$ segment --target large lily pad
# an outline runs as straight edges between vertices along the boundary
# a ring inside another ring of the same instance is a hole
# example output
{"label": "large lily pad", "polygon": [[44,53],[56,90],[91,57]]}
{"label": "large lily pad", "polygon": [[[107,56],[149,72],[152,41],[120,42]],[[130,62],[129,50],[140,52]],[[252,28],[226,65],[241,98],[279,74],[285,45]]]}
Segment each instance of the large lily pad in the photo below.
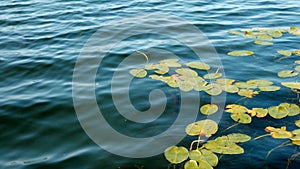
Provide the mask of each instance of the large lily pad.
{"label": "large lily pad", "polygon": [[198,150],[194,150],[190,151],[190,152],[189,156],[191,160],[194,160],[199,162],[203,160],[204,161],[208,162],[210,165],[214,167],[215,166],[218,164],[218,157],[212,152],[205,149],[202,149]]}
{"label": "large lily pad", "polygon": [[208,104],[201,106],[200,111],[200,112],[205,115],[210,115],[216,113],[218,110],[218,106],[215,104]]}
{"label": "large lily pad", "polygon": [[222,87],[221,89],[220,85],[213,83],[209,83],[211,84],[207,85],[208,89],[204,91],[206,92],[206,93],[212,96],[216,96],[221,94],[222,92]]}
{"label": "large lily pad", "polygon": [[184,166],[184,169],[212,169],[214,168],[205,161],[203,160],[198,161],[199,165],[197,163],[195,160],[190,160],[186,162]]}
{"label": "large lily pad", "polygon": [[300,109],[298,105],[294,104],[285,103],[281,103],[279,106],[285,107],[288,111],[288,113],[289,111],[288,116],[295,116],[299,114],[300,113]]}
{"label": "large lily pad", "polygon": [[188,158],[189,154],[188,150],[184,147],[170,146],[172,147],[167,148],[164,152],[165,157],[169,162],[173,164],[177,164],[182,162],[186,160]]}
{"label": "large lily pad", "polygon": [[185,76],[196,77],[198,76],[197,72],[191,69],[187,68],[179,68],[181,69],[177,69],[176,72],[181,75]]}
{"label": "large lily pad", "polygon": [[274,118],[276,119],[280,119],[286,117],[289,113],[288,109],[284,106],[272,106],[268,108],[269,115]]}
{"label": "large lily pad", "polygon": [[223,137],[219,137],[214,140],[210,140],[205,144],[204,145],[205,148],[213,152],[221,154],[242,154],[244,153],[244,149],[236,144],[236,143],[229,141],[227,137],[225,136],[221,136]]}
{"label": "large lily pad", "polygon": [[218,80],[217,78],[215,82],[218,84],[223,85],[229,85],[234,84],[232,83],[236,81],[233,79],[223,78],[219,78]]}
{"label": "large lily pad", "polygon": [[248,80],[246,83],[252,86],[260,87],[269,86],[273,84],[273,82],[267,80],[263,80],[260,79],[256,80]]}
{"label": "large lily pad", "polygon": [[299,89],[300,91],[300,83],[298,82],[282,82],[281,84],[286,87],[293,89]]}
{"label": "large lily pad", "polygon": [[249,56],[254,54],[254,52],[253,51],[243,50],[236,50],[238,51],[233,51],[228,53],[228,55],[233,56]]}
{"label": "large lily pad", "polygon": [[269,126],[265,128],[265,131],[270,132],[271,136],[274,138],[289,138],[293,137],[293,136],[292,132],[288,131],[286,131],[286,127],[284,126],[283,126],[280,128],[276,128]]}
{"label": "large lily pad", "polygon": [[250,140],[251,138],[251,137],[245,134],[237,133],[234,133],[227,135],[228,140],[231,142],[238,143],[242,142],[246,142]]}
{"label": "large lily pad", "polygon": [[159,63],[160,65],[168,67],[181,67],[181,64],[177,63],[178,61],[178,59],[164,59],[166,60],[161,60]]}
{"label": "large lily pad", "polygon": [[278,72],[278,75],[277,73],[278,77],[285,78],[297,76],[299,73],[297,71],[293,70],[285,70]]}
{"label": "large lily pad", "polygon": [[186,128],[186,130],[185,130],[188,135],[193,136],[203,135],[207,137],[209,137],[217,132],[218,128],[218,126],[216,122],[212,120],[208,119],[206,120],[202,120],[189,124]]}
{"label": "large lily pad", "polygon": [[237,93],[239,90],[239,88],[234,85],[227,84],[229,85],[221,85],[222,90],[229,93]]}

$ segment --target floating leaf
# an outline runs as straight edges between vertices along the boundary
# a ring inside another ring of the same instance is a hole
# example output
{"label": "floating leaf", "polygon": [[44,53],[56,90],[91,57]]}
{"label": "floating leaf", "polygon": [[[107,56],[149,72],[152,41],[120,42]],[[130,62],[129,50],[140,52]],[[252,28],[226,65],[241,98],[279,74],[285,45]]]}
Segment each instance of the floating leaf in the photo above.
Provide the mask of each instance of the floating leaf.
{"label": "floating leaf", "polygon": [[157,69],[158,64],[157,66],[157,64],[154,64],[150,63],[152,64],[147,64],[143,67],[147,70],[152,70]]}
{"label": "floating leaf", "polygon": [[289,113],[288,109],[284,106],[271,106],[273,107],[269,107],[268,110],[270,116],[276,119],[280,119],[286,117]]}
{"label": "floating leaf", "polygon": [[297,135],[295,136],[291,138],[290,138],[292,142],[292,144],[299,146],[300,146],[300,135]]}
{"label": "floating leaf", "polygon": [[145,70],[141,68],[137,68],[139,69],[134,69],[130,70],[130,74],[133,76],[138,78],[142,78],[146,76],[147,74],[146,70]]}
{"label": "floating leaf", "polygon": [[300,64],[300,60],[297,60],[293,63],[297,64]]}
{"label": "floating leaf", "polygon": [[300,50],[297,50],[293,51],[293,54],[297,56],[300,56]]}
{"label": "floating leaf", "polygon": [[257,35],[253,34],[253,32],[249,31],[245,31],[244,33],[244,37],[249,38],[256,38],[256,36]]}
{"label": "floating leaf", "polygon": [[230,93],[237,93],[239,90],[239,88],[234,85],[222,85],[221,87],[223,91]]}
{"label": "floating leaf", "polygon": [[284,78],[293,77],[298,75],[298,72],[293,70],[285,70],[278,72],[278,77]]}
{"label": "floating leaf", "polygon": [[256,117],[261,118],[265,117],[268,113],[268,109],[258,108],[252,108],[252,110],[256,112]]}
{"label": "floating leaf", "polygon": [[235,121],[239,123],[246,124],[252,123],[251,122],[252,120],[250,115],[243,113],[233,113],[235,114],[231,114],[231,118]]}
{"label": "floating leaf", "polygon": [[261,91],[266,91],[268,92],[272,91],[276,91],[280,89],[280,87],[278,86],[265,86],[263,87],[259,87],[260,92]]}
{"label": "floating leaf", "polygon": [[294,130],[291,132],[295,135],[300,135],[300,129],[295,129],[297,130]]}
{"label": "floating leaf", "polygon": [[299,72],[300,72],[300,65],[296,66],[295,65],[295,70]]}
{"label": "floating leaf", "polygon": [[202,120],[189,124],[186,128],[186,133],[191,136],[204,135],[207,137],[210,137],[211,135],[216,133],[218,129],[218,127],[217,123],[212,120],[206,119],[208,120]]}
{"label": "floating leaf", "polygon": [[293,89],[299,89],[300,91],[300,83],[298,82],[282,82],[281,84],[286,87]]}
{"label": "floating leaf", "polygon": [[292,55],[292,52],[288,50],[279,50],[276,52],[284,56],[288,57]]}
{"label": "floating leaf", "polygon": [[295,123],[296,126],[300,128],[300,120],[296,120]]}
{"label": "floating leaf", "polygon": [[294,104],[285,103],[281,103],[279,106],[285,107],[289,113],[288,112],[288,116],[295,116],[299,114],[300,113],[300,109],[298,105]]}
{"label": "floating leaf", "polygon": [[216,113],[218,110],[218,106],[214,104],[205,104],[207,105],[203,105],[200,109],[200,112],[205,115],[210,115]]}
{"label": "floating leaf", "polygon": [[233,133],[228,135],[227,136],[229,141],[232,142],[236,143],[245,142],[249,141],[251,138],[251,137],[245,134],[237,133]]}
{"label": "floating leaf", "polygon": [[210,164],[208,165],[215,166],[218,164],[218,157],[212,152],[205,149],[201,149],[199,150],[194,150],[190,151],[190,152],[189,156],[191,160],[194,160],[200,162],[201,160],[205,161]]}
{"label": "floating leaf", "polygon": [[221,154],[242,154],[244,153],[244,149],[236,144],[237,143],[230,142],[226,136],[221,136],[223,137],[219,137],[214,140],[209,140],[206,144],[202,145],[207,149],[212,151],[213,152]]}
{"label": "floating leaf", "polygon": [[241,89],[252,89],[250,88],[254,89],[257,88],[257,84],[255,83],[251,83],[241,82],[238,82],[234,83],[235,86]]}
{"label": "floating leaf", "polygon": [[253,98],[254,95],[259,94],[259,92],[248,89],[240,89],[238,93],[241,97],[242,96],[249,98]]}
{"label": "floating leaf", "polygon": [[180,90],[187,92],[193,90],[194,86],[194,84],[188,81],[179,81],[179,86]]}
{"label": "floating leaf", "polygon": [[278,38],[282,36],[282,32],[279,30],[269,30],[268,29],[267,34],[274,38]]}
{"label": "floating leaf", "polygon": [[254,40],[254,44],[263,45],[273,45],[273,42],[264,41]]}
{"label": "floating leaf", "polygon": [[218,84],[225,85],[230,85],[234,82],[236,81],[233,79],[223,78],[219,78],[221,79],[216,79],[216,81],[214,81]]}
{"label": "floating leaf", "polygon": [[188,158],[189,154],[188,150],[184,147],[170,146],[172,147],[167,148],[164,152],[164,154],[166,158],[169,162],[173,164],[177,164],[182,162],[186,160]]}
{"label": "floating leaf", "polygon": [[213,86],[211,85],[209,86],[207,85],[208,83],[204,81],[203,82],[199,82],[194,85],[194,90],[199,91],[203,91],[207,90],[211,88],[213,88]]}
{"label": "floating leaf", "polygon": [[266,133],[267,132],[271,132],[270,133],[273,138],[289,138],[293,137],[293,136],[292,132],[286,131],[286,127],[284,126],[283,126],[280,128],[276,128],[268,126],[268,127],[265,128]]}
{"label": "floating leaf", "polygon": [[186,162],[184,166],[184,169],[199,169],[199,167],[196,161],[194,160],[190,160]]}
{"label": "floating leaf", "polygon": [[185,64],[189,67],[198,69],[203,70],[209,70],[210,68],[211,67],[207,64],[202,62],[189,62]]}
{"label": "floating leaf", "polygon": [[226,106],[227,110],[224,111],[235,114],[240,113],[244,113],[248,112],[248,109],[245,107],[240,105],[234,104],[230,104]]}
{"label": "floating leaf", "polygon": [[253,51],[243,50],[236,50],[238,51],[233,51],[228,53],[228,55],[233,56],[249,56],[254,54],[254,52]]}
{"label": "floating leaf", "polygon": [[168,67],[181,67],[181,64],[177,63],[178,61],[178,59],[164,59],[166,60],[161,60],[159,63],[160,65]]}
{"label": "floating leaf", "polygon": [[261,87],[268,86],[273,84],[273,82],[266,80],[248,80],[246,83],[253,86]]}
{"label": "floating leaf", "polygon": [[259,39],[266,40],[272,40],[274,39],[270,36],[266,34],[261,34],[257,35],[258,40]]}
{"label": "floating leaf", "polygon": [[197,77],[198,76],[197,72],[191,69],[187,68],[179,68],[181,69],[177,69],[176,72],[181,75],[186,76],[193,77]]}
{"label": "floating leaf", "polygon": [[205,80],[206,79],[216,79],[222,77],[222,74],[220,73],[210,73],[208,74],[207,74],[203,76]]}
{"label": "floating leaf", "polygon": [[[212,96],[216,96],[221,94],[222,93],[222,89],[221,89],[220,85],[214,83],[210,83],[208,86],[209,88],[206,90],[205,91],[206,93]],[[211,89],[209,86],[212,86]]]}

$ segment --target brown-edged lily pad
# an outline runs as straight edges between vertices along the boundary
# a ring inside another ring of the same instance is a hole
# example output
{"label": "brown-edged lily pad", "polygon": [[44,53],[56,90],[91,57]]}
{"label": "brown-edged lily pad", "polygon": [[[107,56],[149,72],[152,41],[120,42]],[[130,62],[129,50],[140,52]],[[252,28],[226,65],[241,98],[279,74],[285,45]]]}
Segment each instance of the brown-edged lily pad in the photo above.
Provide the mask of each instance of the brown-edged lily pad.
{"label": "brown-edged lily pad", "polygon": [[266,133],[267,132],[270,132],[270,135],[274,138],[289,138],[293,137],[293,136],[292,132],[288,131],[286,131],[286,127],[284,126],[283,126],[280,128],[276,128],[269,126],[265,128]]}

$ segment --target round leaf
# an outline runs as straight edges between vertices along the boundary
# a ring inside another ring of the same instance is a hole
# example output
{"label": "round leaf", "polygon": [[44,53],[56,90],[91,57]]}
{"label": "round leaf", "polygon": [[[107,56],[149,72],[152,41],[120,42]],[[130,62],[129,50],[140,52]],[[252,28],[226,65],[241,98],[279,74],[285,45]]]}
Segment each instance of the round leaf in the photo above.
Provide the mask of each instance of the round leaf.
{"label": "round leaf", "polygon": [[206,90],[205,91],[206,93],[212,96],[216,96],[221,94],[222,93],[222,89],[221,89],[220,85],[212,83],[207,86],[212,86],[210,89],[210,87]]}
{"label": "round leaf", "polygon": [[207,64],[202,62],[189,62],[185,64],[187,65],[187,66],[191,68],[194,68],[202,70],[209,70],[210,68],[211,67]]}
{"label": "round leaf", "polygon": [[293,89],[299,89],[300,91],[300,83],[298,82],[282,82],[281,84],[286,87]]}
{"label": "round leaf", "polygon": [[182,68],[175,70],[178,74],[185,76],[193,77],[197,77],[198,76],[197,72],[191,69],[187,68]]}
{"label": "round leaf", "polygon": [[289,113],[288,109],[284,106],[271,106],[273,107],[269,107],[268,110],[270,116],[276,119],[280,119],[286,117]]}
{"label": "round leaf", "polygon": [[276,91],[280,89],[280,87],[278,86],[266,86],[262,87],[259,87],[259,90],[262,91],[270,92],[271,91]]}
{"label": "round leaf", "polygon": [[210,115],[216,113],[218,110],[218,106],[214,104],[205,104],[207,105],[203,105],[200,109],[200,112],[205,115]]}
{"label": "round leaf", "polygon": [[251,122],[252,120],[250,115],[243,113],[238,113],[236,114],[231,114],[231,118],[235,121],[239,123],[246,124],[252,123]]}
{"label": "round leaf", "polygon": [[204,75],[203,78],[206,79],[216,79],[222,77],[222,74],[220,73],[211,73]]}
{"label": "round leaf", "polygon": [[199,169],[199,167],[196,161],[194,160],[190,160],[186,162],[184,166],[184,169]]}
{"label": "round leaf", "polygon": [[254,40],[254,44],[263,45],[273,45],[273,42],[264,41]]}
{"label": "round leaf", "polygon": [[288,57],[292,55],[292,52],[288,50],[279,50],[276,52],[286,57]]}
{"label": "round leaf", "polygon": [[295,123],[296,126],[300,128],[300,120],[296,120]]}
{"label": "round leaf", "polygon": [[211,135],[216,133],[218,129],[218,127],[217,123],[212,120],[206,119],[208,120],[202,120],[189,124],[186,128],[186,133],[191,136],[204,135],[207,137],[210,137]]}
{"label": "round leaf", "polygon": [[284,70],[279,72],[278,71],[278,75],[277,73],[278,77],[284,78],[293,77],[298,75],[298,72],[294,70]]}
{"label": "round leaf", "polygon": [[268,127],[265,128],[265,131],[270,132],[270,133],[273,138],[289,138],[293,137],[293,136],[292,132],[286,131],[286,127],[284,126],[280,128],[276,128],[268,126]]}
{"label": "round leaf", "polygon": [[256,112],[256,117],[261,118],[265,117],[268,113],[268,109],[258,108],[252,108],[252,110]]}
{"label": "round leaf", "polygon": [[253,98],[254,95],[259,94],[257,93],[259,92],[248,89],[240,89],[238,93],[238,95],[243,96],[249,98]]}
{"label": "round leaf", "polygon": [[187,149],[183,147],[172,146],[168,148],[164,151],[164,154],[166,158],[169,162],[173,164],[177,164],[182,162],[186,160],[188,158],[189,154],[189,153]]}
{"label": "round leaf", "polygon": [[146,70],[145,70],[141,68],[137,68],[139,69],[134,69],[130,70],[130,74],[133,76],[138,78],[142,78],[146,76],[147,74]]}
{"label": "round leaf", "polygon": [[245,134],[237,133],[233,133],[228,135],[227,136],[229,141],[232,142],[236,143],[245,142],[249,141],[251,138],[251,137]]}
{"label": "round leaf", "polygon": [[236,50],[238,51],[233,51],[228,53],[228,55],[233,56],[249,56],[254,54],[254,52],[253,51],[243,50]]}

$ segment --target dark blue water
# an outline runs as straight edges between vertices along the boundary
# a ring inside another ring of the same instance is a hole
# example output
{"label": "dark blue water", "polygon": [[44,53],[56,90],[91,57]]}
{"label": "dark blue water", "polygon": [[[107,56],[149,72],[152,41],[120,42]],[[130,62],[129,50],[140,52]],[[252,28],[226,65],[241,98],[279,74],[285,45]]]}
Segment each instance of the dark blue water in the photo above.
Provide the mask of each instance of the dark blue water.
{"label": "dark blue water", "polygon": [[[60,168],[69,169],[88,169],[137,168],[142,165],[146,168],[167,168],[168,163],[161,154],[150,158],[133,159],[117,156],[103,150],[90,139],[81,127],[74,109],[72,95],[72,78],[76,60],[88,39],[100,28],[106,24],[122,18],[154,12],[160,12],[179,17],[198,27],[210,39],[220,56],[227,77],[239,80],[260,79],[270,80],[279,86],[281,81],[299,81],[299,76],[287,80],[279,79],[276,75],[278,71],[289,68],[296,58],[294,57],[278,61],[274,58],[278,49],[300,49],[300,37],[288,35],[276,40],[273,46],[254,46],[252,40],[228,34],[227,30],[256,27],[279,28],[288,28],[293,25],[300,26],[300,4],[299,0],[257,1],[220,0],[204,1],[158,1],[154,0],[142,1],[98,1],[92,0],[74,1],[51,0],[47,1],[35,0],[9,0],[1,2],[0,7],[0,118],[0,168],[27,169]],[[165,130],[174,120],[175,114],[164,114],[157,123],[146,125],[136,124],[132,122],[124,121],[114,108],[110,94],[110,77],[121,60],[131,54],[132,50],[145,49],[152,47],[162,48],[181,56],[183,60],[193,60],[191,51],[177,44],[159,43],[153,40],[165,39],[161,37],[148,35],[134,37],[110,52],[102,64],[97,74],[96,82],[96,92],[99,96],[97,101],[102,102],[102,108],[108,121],[119,131],[137,137],[156,135]],[[216,168],[266,168],[264,159],[268,151],[285,141],[268,138],[264,138],[255,142],[250,142],[243,145],[246,151],[243,155],[226,155],[221,158],[220,163]],[[143,110],[149,109],[148,94],[151,88],[165,88],[169,99],[175,98],[167,108],[177,112],[176,91],[169,91],[165,85],[149,80],[150,85],[141,90],[141,85],[146,82],[135,81],[131,87],[133,102],[138,109]],[[267,107],[288,101],[287,98],[293,98],[297,96],[286,88],[282,88],[279,92],[259,94],[255,99],[248,99],[237,102],[249,106]],[[293,121],[298,117],[288,117],[282,121],[271,119],[256,119],[251,125],[240,125],[228,132],[242,132],[255,137],[265,133],[263,129],[268,125],[274,125],[278,127],[282,125],[293,126]],[[295,146],[289,146],[274,151],[268,159],[269,168],[285,168],[287,164],[287,159],[300,150]],[[255,57],[238,58],[227,56],[227,52],[238,49],[255,50]],[[235,123],[225,113],[220,123],[220,131]],[[227,103],[235,103],[241,97],[231,94],[227,94]],[[290,168],[300,168],[299,156],[290,164]],[[186,138],[179,144],[188,146],[192,138]],[[205,101],[210,96],[204,96],[201,101]],[[196,46],[200,43],[191,40]],[[187,37],[193,36],[186,33]]]}

